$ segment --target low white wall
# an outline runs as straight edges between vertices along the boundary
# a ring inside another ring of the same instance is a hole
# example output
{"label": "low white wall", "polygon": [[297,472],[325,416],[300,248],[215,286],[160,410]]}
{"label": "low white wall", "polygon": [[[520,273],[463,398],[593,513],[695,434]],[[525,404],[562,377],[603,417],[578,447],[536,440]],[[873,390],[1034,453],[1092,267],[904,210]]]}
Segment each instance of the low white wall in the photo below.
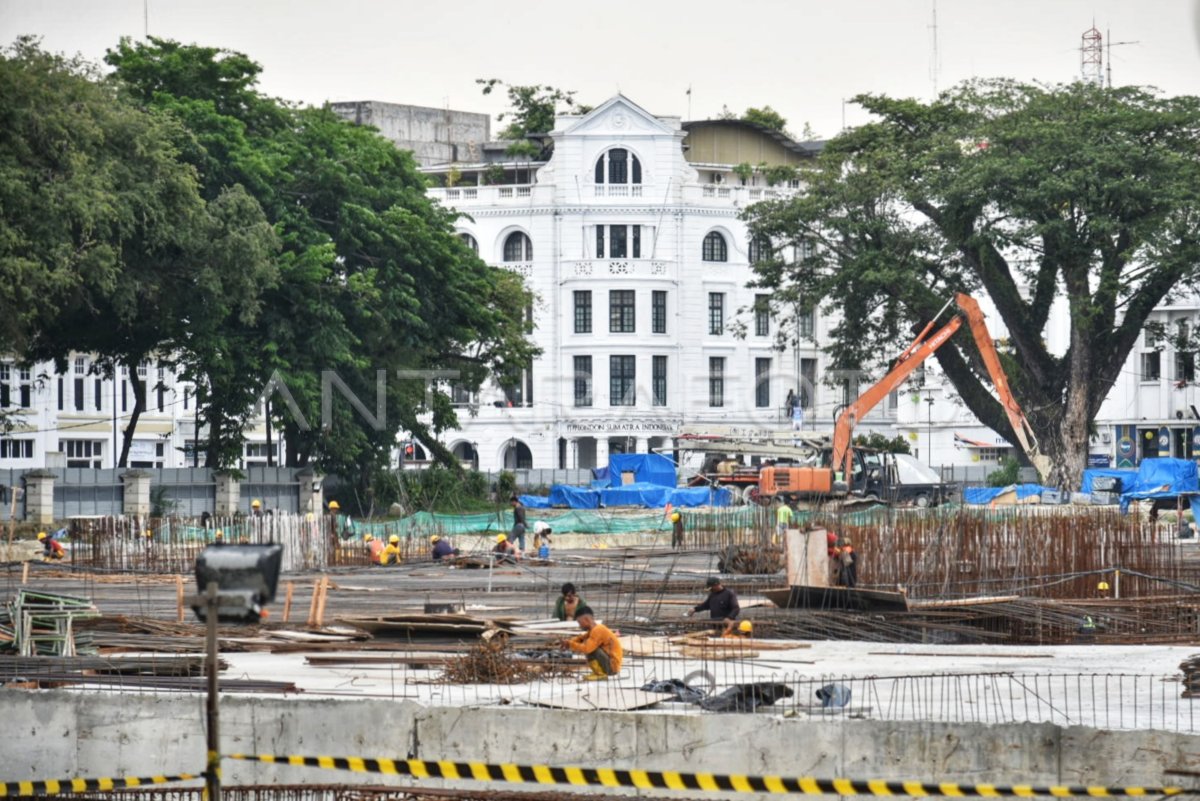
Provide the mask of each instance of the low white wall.
{"label": "low white wall", "polygon": [[[1166,769],[1200,769],[1200,736],[1149,731],[1117,732],[1042,724],[996,725],[786,719],[772,715],[570,712],[533,708],[469,708],[425,707],[409,701],[239,697],[224,698],[221,708],[222,748],[228,752],[437,759],[762,774],[1007,783],[1158,784]],[[202,695],[120,695],[58,691],[36,692],[0,691],[4,725],[0,730],[1,780],[151,774],[200,771],[205,751]],[[381,782],[377,776],[226,761],[223,780],[228,784]]]}

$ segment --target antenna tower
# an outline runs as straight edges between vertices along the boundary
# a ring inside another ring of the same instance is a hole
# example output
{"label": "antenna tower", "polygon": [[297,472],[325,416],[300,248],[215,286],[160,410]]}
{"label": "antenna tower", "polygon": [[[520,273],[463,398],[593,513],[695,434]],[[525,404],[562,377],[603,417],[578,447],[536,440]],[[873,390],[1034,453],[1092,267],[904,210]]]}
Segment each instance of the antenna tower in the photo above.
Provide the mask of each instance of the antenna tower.
{"label": "antenna tower", "polygon": [[933,89],[933,93],[936,99],[938,92],[939,63],[938,42],[937,0],[931,0],[932,4],[931,13],[931,23],[929,27],[931,31],[931,58],[929,70]]}
{"label": "antenna tower", "polygon": [[1104,59],[1103,38],[1101,33],[1094,25],[1082,34],[1081,45],[1081,80],[1099,86],[1104,86],[1104,76],[1103,65]]}

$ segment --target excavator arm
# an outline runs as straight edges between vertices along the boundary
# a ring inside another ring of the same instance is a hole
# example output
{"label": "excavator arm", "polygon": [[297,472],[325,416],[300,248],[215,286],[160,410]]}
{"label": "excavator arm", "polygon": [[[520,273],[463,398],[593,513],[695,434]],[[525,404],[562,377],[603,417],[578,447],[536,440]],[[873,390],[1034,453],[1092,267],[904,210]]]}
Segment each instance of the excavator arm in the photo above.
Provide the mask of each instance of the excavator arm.
{"label": "excavator arm", "polygon": [[927,338],[936,322],[936,316],[899,356],[897,363],[887,375],[844,409],[835,426],[832,457],[834,469],[841,469],[847,483],[852,475],[853,457],[851,442],[853,431],[858,422],[892,391],[900,386],[919,365],[959,330],[965,320],[971,331],[1000,401],[1022,448],[1042,477],[1048,473],[1048,460],[1040,454],[1035,434],[1012,394],[978,302],[966,294],[958,293],[953,300],[963,314],[953,318],[931,337]]}
{"label": "excavator arm", "polygon": [[843,410],[835,426],[833,442],[832,463],[835,470],[842,469],[844,480],[849,481],[852,474],[853,458],[851,439],[854,428],[859,420],[868,413],[893,390],[900,386],[916,368],[962,326],[963,318],[956,316],[929,339],[924,339],[934,324],[929,323],[914,342],[904,351],[895,367],[880,381],[867,390]]}
{"label": "excavator arm", "polygon": [[986,326],[983,314],[975,298],[959,292],[955,297],[955,302],[965,316],[992,383],[998,399],[1003,407],[1020,446],[1043,479],[1049,474],[1049,459],[1041,454],[1037,440],[1031,426],[1011,391],[992,338]]}

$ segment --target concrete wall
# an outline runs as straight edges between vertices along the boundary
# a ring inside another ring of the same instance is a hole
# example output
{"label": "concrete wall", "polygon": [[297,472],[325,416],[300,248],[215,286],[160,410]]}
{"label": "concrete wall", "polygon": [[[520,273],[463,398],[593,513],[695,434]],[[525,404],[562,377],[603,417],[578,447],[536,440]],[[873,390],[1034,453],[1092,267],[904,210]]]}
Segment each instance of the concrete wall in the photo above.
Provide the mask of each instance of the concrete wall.
{"label": "concrete wall", "polygon": [[[532,708],[429,708],[407,701],[234,697],[224,699],[220,712],[224,752],[391,757],[745,773],[1007,783],[1152,784],[1162,782],[1164,770],[1200,768],[1200,736],[1151,731],[1117,732],[1042,724],[983,725],[790,719],[768,715],[710,715],[659,713],[581,713]],[[111,695],[95,693],[0,691],[5,724],[0,733],[4,780],[83,776],[143,775],[198,770],[205,754],[202,696]],[[223,771],[227,784],[378,782],[377,776],[227,762]]]}
{"label": "concrete wall", "polygon": [[419,165],[429,166],[451,162],[476,162],[482,159],[482,145],[489,140],[490,118],[485,114],[371,101],[332,102],[331,110],[340,117],[355,124],[372,126],[401,149],[412,150]]}

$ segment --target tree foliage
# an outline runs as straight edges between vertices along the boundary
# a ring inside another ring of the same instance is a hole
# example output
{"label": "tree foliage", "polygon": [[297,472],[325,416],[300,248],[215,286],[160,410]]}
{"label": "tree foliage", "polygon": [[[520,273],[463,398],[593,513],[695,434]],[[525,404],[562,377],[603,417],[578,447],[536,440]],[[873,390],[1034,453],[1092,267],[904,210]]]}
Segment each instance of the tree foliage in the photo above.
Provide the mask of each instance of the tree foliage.
{"label": "tree foliage", "polygon": [[854,440],[854,445],[884,452],[892,453],[907,454],[911,453],[910,446],[907,439],[899,435],[890,438],[878,432],[871,432],[866,435],[855,435]]}
{"label": "tree foliage", "polygon": [[[477,386],[488,373],[507,373],[533,358],[523,313],[530,299],[517,276],[484,264],[454,233],[454,214],[426,197],[426,182],[411,157],[372,130],[351,125],[325,109],[295,108],[259,94],[256,84],[259,66],[241,54],[153,39],[144,43],[122,42],[106,59],[129,94],[150,108],[177,117],[191,134],[191,147],[183,152],[198,172],[206,197],[241,187],[260,205],[279,236],[281,248],[274,261],[279,281],[263,288],[260,315],[219,326],[190,326],[182,365],[202,385],[203,419],[210,431],[208,464],[222,467],[234,460],[256,401],[266,389],[287,388],[273,397],[270,414],[286,441],[289,463],[336,471],[366,491],[377,471],[388,466],[399,430],[411,431],[439,461],[458,465],[434,435],[457,422],[443,387],[427,394],[424,382],[398,378],[399,370],[458,370],[467,386]],[[334,391],[329,418],[322,420],[322,389],[336,375],[375,418],[378,397],[383,399],[384,414],[370,421]],[[385,375],[383,392],[377,396],[379,370]]]}
{"label": "tree foliage", "polygon": [[586,113],[591,107],[581,105],[574,100],[576,91],[564,90],[548,85],[514,85],[495,78],[475,80],[484,95],[489,95],[498,88],[504,88],[511,109],[496,116],[499,121],[510,120],[509,124],[498,134],[502,140],[521,140],[531,135],[548,133],[553,130],[557,111],[560,105],[569,113],[576,114]]}
{"label": "tree foliage", "polygon": [[[777,260],[757,265],[757,285],[773,289],[782,309],[820,304],[840,316],[829,347],[836,367],[881,365],[958,290],[979,296],[995,309],[992,328],[1006,327],[1010,346],[1001,354],[1012,388],[1053,466],[1052,482],[1075,485],[1086,462],[1090,425],[1155,306],[1172,295],[1194,290],[1199,279],[1200,101],[1192,97],[1163,97],[1139,88],[1104,89],[1085,84],[1045,87],[1000,80],[965,83],[930,103],[865,94],[856,99],[876,120],[829,141],[802,197],[760,204],[747,212],[753,231],[781,243],[814,243],[799,263]],[[1016,441],[970,338],[960,334],[937,352],[937,361],[971,412],[1010,441]],[[1064,349],[1051,351],[1046,333],[1059,314],[1069,334]]]}
{"label": "tree foliage", "polygon": [[786,134],[787,120],[769,105],[765,105],[761,108],[750,107],[746,109],[741,118],[742,121],[762,126],[771,130]]}
{"label": "tree foliage", "polygon": [[[251,320],[258,311],[259,284],[272,280],[269,255],[276,241],[259,208],[239,187],[229,187],[207,200],[201,196],[195,170],[178,157],[189,144],[187,132],[169,115],[149,113],[126,101],[87,64],[44,53],[31,40],[20,40],[0,58],[0,94],[6,98],[0,141],[0,203],[6,211],[0,224],[0,346],[25,361],[54,360],[62,371],[71,352],[93,353],[96,372],[113,376],[122,366],[135,378],[138,366],[157,354],[169,354],[188,326],[205,317],[220,323],[231,315]],[[134,400],[118,462],[124,466],[140,415],[146,406],[146,383],[131,379]]]}

